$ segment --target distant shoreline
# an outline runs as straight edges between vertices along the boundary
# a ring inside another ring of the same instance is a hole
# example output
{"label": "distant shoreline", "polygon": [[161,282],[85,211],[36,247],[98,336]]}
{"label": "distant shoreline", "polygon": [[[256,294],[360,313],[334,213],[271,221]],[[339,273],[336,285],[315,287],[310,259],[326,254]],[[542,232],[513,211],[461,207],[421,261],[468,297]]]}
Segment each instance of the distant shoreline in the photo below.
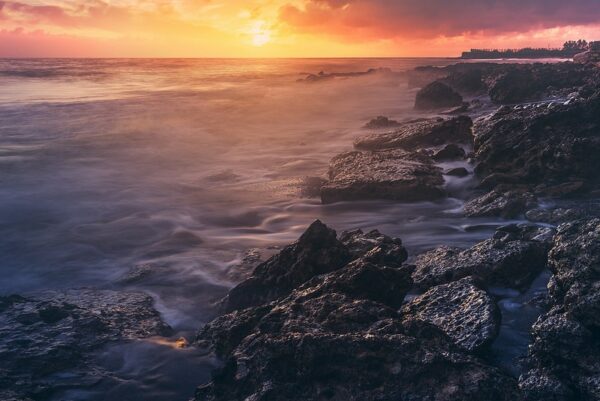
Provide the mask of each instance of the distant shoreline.
{"label": "distant shoreline", "polygon": [[577,54],[582,52],[584,50],[578,49],[577,50],[571,49],[536,49],[527,48],[523,49],[472,49],[469,51],[463,52],[459,58],[462,59],[538,59],[553,58],[572,59]]}

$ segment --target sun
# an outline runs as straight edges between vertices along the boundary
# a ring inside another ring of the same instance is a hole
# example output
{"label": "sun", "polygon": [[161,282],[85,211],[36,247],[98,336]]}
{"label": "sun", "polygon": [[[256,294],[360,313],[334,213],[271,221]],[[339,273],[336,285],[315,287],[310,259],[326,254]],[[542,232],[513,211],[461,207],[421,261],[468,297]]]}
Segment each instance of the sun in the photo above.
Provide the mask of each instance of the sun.
{"label": "sun", "polygon": [[263,26],[265,25],[264,21],[257,21],[252,27],[249,32],[252,37],[252,45],[259,47],[263,46],[271,41],[271,31]]}

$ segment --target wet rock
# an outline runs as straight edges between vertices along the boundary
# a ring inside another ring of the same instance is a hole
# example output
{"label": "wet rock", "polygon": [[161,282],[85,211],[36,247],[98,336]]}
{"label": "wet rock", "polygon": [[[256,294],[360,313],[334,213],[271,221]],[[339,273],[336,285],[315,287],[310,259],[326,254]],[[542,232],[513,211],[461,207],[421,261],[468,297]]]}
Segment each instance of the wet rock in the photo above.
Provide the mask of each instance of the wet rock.
{"label": "wet rock", "polygon": [[340,268],[347,264],[351,258],[349,251],[336,237],[336,232],[317,220],[306,231],[295,243],[286,247],[280,252],[258,266],[249,278],[232,289],[224,300],[223,305],[225,312],[260,305],[288,295],[293,289],[317,275],[327,273]]}
{"label": "wet rock", "polygon": [[538,186],[535,191],[540,195],[556,193],[557,185],[569,183],[568,191],[584,192],[598,187],[600,179],[597,173],[600,167],[600,160],[597,156],[600,152],[600,94],[587,99],[578,101],[565,105],[557,105],[550,110],[546,108],[517,108],[501,109],[490,117],[478,120],[475,127],[475,150],[478,163],[475,171],[482,179],[482,186],[491,189],[501,184]]}
{"label": "wet rock", "polygon": [[364,128],[369,129],[375,129],[388,128],[397,127],[403,124],[395,120],[389,119],[388,117],[382,116],[377,116],[377,117],[371,120],[366,124],[365,124]]}
{"label": "wet rock", "polygon": [[461,106],[463,102],[463,97],[446,84],[439,81],[436,81],[429,84],[417,92],[415,103],[415,108],[421,110],[428,110],[448,108]]}
{"label": "wet rock", "polygon": [[445,175],[459,177],[465,177],[469,175],[470,174],[468,170],[466,168],[462,167],[457,167],[459,168],[454,168],[449,170],[445,172]]}
{"label": "wet rock", "polygon": [[469,352],[479,351],[487,347],[498,335],[500,324],[500,312],[494,301],[471,276],[451,283],[434,287],[407,304],[402,309],[402,314],[433,324],[445,333],[460,347]]}
{"label": "wet rock", "polygon": [[436,285],[452,282],[468,276],[475,276],[481,278],[486,285],[522,289],[526,288],[531,282],[546,266],[548,247],[548,241],[552,235],[545,235],[549,229],[539,228],[531,226],[509,225],[498,230],[492,238],[481,242],[468,249],[442,246],[418,256],[415,262],[416,267],[413,278],[417,287],[425,290]]}
{"label": "wet rock", "polygon": [[409,202],[438,199],[444,196],[442,171],[432,163],[429,157],[420,153],[412,153],[397,149],[393,150],[377,152],[361,152],[357,151],[345,153],[334,157],[330,163],[329,174],[330,181],[321,188],[321,198],[323,203],[330,203],[342,201],[377,199],[385,199]]}
{"label": "wet rock", "polygon": [[520,385],[527,395],[527,399],[535,401],[548,399],[565,400],[600,400],[600,338],[598,334],[600,327],[600,219],[588,219],[567,223],[559,226],[549,257],[549,267],[553,274],[549,287],[549,301],[553,308],[538,319],[532,330],[533,340],[527,360],[528,370],[520,379]]}
{"label": "wet rock", "polygon": [[440,162],[443,161],[462,160],[466,157],[466,153],[463,148],[455,144],[449,144],[443,148],[433,154],[432,158],[436,161]]}
{"label": "wet rock", "polygon": [[518,399],[515,380],[454,346],[445,334],[430,324],[407,317],[402,320],[396,311],[411,286],[410,269],[377,266],[360,259],[339,270],[313,278],[285,298],[267,305],[234,312],[212,321],[199,335],[196,343],[210,346],[227,359],[224,368],[216,372],[212,382],[199,388],[196,393],[195,400],[309,400],[332,399],[364,400],[403,399],[476,400],[480,399],[499,400]]}
{"label": "wet rock", "polygon": [[297,333],[275,336],[260,335],[246,341],[235,351],[224,369],[215,375],[213,382],[198,389],[195,399],[207,401],[236,400],[321,400],[325,399],[359,401],[392,400],[482,400],[499,401],[518,400],[519,396],[513,379],[473,357],[458,352],[442,342],[429,341],[421,337],[402,334],[380,334],[374,332],[367,335],[360,333],[337,334],[325,333]]}
{"label": "wet rock", "polygon": [[12,392],[22,398],[42,399],[49,397],[55,389],[66,386],[88,385],[99,379],[94,376],[95,369],[88,358],[91,353],[111,341],[171,334],[171,329],[160,318],[159,314],[153,307],[153,298],[141,293],[83,289],[60,292],[49,291],[25,297],[18,296],[0,297],[0,328],[0,395]]}
{"label": "wet rock", "polygon": [[392,132],[381,134],[373,134],[360,137],[354,142],[355,148],[363,150],[379,150],[399,148],[407,150],[413,150],[426,147],[438,146],[450,143],[457,143],[472,144],[473,140],[471,129],[473,124],[471,119],[466,116],[460,116],[448,120],[440,119],[424,119],[406,123],[401,125],[399,129]]}
{"label": "wet rock", "polygon": [[499,191],[493,190],[481,196],[471,200],[464,205],[464,214],[469,217],[491,217],[514,218],[525,213],[528,210],[537,206],[537,201],[535,196],[528,192],[516,190],[504,191]]}
{"label": "wet rock", "polygon": [[580,219],[586,216],[586,212],[584,210],[572,208],[537,208],[528,211],[525,215],[527,219],[533,222],[542,222],[552,224],[559,224]]}
{"label": "wet rock", "polygon": [[408,259],[408,254],[402,243],[401,238],[392,238],[386,235],[382,234],[377,230],[373,230],[365,234],[361,229],[346,231],[341,234],[339,239],[348,249],[353,259],[361,257],[365,260],[378,265],[391,266],[400,266]]}

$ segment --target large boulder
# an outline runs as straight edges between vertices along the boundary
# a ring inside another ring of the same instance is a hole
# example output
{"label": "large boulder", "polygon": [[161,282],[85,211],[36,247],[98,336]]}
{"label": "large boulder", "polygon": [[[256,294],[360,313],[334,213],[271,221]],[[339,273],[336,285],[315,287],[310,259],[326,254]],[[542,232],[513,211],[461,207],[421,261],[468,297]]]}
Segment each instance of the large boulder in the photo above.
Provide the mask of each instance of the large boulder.
{"label": "large boulder", "polygon": [[587,219],[564,224],[560,226],[554,239],[554,244],[549,254],[549,266],[553,274],[549,287],[550,302],[551,310],[540,317],[533,327],[533,342],[530,347],[527,362],[528,371],[520,378],[520,385],[530,401],[555,400],[579,400],[588,401],[600,399],[600,306],[600,219]]}
{"label": "large boulder", "polygon": [[432,288],[405,305],[402,310],[403,315],[433,324],[445,333],[460,347],[469,352],[475,352],[486,348],[497,337],[500,326],[500,312],[495,302],[481,287],[473,277],[467,277],[460,280],[447,284],[440,285]]}
{"label": "large boulder", "polygon": [[481,242],[468,249],[463,249],[454,247],[442,246],[418,256],[415,262],[416,267],[413,275],[413,279],[417,287],[424,290],[436,285],[452,282],[468,276],[475,276],[481,278],[486,285],[521,289],[525,289],[531,282],[546,266],[549,236],[546,229],[529,226],[508,225],[499,229],[492,238]]}
{"label": "large boulder", "polygon": [[96,366],[90,360],[91,355],[110,342],[171,334],[171,328],[161,320],[159,313],[153,308],[153,299],[146,294],[134,292],[118,292],[106,290],[79,289],[63,291],[50,291],[24,296],[15,295],[0,297],[0,399],[8,399],[8,394],[13,394],[15,400],[34,399],[47,399],[55,390],[70,386],[76,387],[90,384],[99,379]]}
{"label": "large boulder", "polygon": [[478,164],[475,171],[482,179],[482,187],[492,189],[500,184],[533,186],[536,193],[544,195],[571,195],[598,187],[600,176],[596,173],[600,168],[600,160],[597,156],[600,152],[600,93],[587,99],[577,99],[568,104],[516,108],[504,107],[490,117],[478,120],[475,126],[475,154]]}
{"label": "large boulder", "polygon": [[407,150],[413,150],[430,147],[440,146],[446,144],[454,143],[473,144],[473,137],[471,129],[473,124],[472,120],[466,116],[460,116],[445,120],[440,118],[430,119],[422,119],[402,124],[400,128],[394,131],[387,133],[362,136],[356,139],[354,143],[355,148],[362,150],[379,150],[399,148]]}
{"label": "large boulder", "polygon": [[321,188],[321,198],[323,203],[331,203],[341,201],[366,200],[373,199],[385,199],[409,202],[440,199],[444,196],[442,170],[434,165],[429,157],[423,154],[396,149],[378,152],[362,152],[356,151],[340,154],[332,159],[329,168],[329,175],[330,181]]}
{"label": "large boulder", "polygon": [[431,110],[449,108],[460,106],[463,104],[463,97],[448,85],[440,81],[434,81],[417,92],[415,103],[415,108],[419,110]]}
{"label": "large boulder", "polygon": [[295,243],[286,247],[279,253],[257,267],[250,277],[232,289],[223,301],[224,311],[231,311],[264,304],[288,295],[295,288],[317,275],[330,272],[340,268],[347,264],[351,259],[349,251],[336,237],[336,232],[317,220],[306,231]]}

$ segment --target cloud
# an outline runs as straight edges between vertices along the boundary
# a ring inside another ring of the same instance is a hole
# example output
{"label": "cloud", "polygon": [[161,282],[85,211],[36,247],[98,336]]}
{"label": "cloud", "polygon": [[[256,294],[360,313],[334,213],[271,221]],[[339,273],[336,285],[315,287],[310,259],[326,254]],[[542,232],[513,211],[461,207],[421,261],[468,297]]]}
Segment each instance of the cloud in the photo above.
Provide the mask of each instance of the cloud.
{"label": "cloud", "polygon": [[280,11],[280,20],[299,31],[308,31],[326,33],[341,36],[354,40],[360,38],[367,40],[375,39],[453,37],[478,34],[500,34],[530,31],[558,27],[579,25],[600,24],[600,0],[405,0],[307,0],[302,7],[290,4],[283,5]]}

